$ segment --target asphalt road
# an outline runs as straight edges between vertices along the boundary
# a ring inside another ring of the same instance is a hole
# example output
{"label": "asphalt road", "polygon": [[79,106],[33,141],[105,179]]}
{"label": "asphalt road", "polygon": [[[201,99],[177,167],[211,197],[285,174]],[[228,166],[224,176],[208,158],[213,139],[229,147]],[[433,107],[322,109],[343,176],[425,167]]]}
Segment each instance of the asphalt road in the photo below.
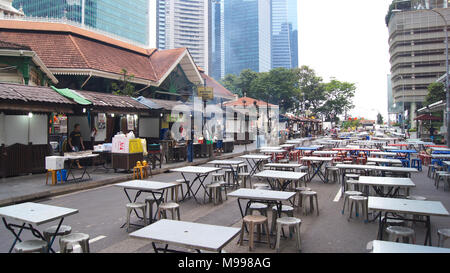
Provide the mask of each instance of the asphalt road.
{"label": "asphalt road", "polygon": [[[98,188],[56,197],[38,202],[52,205],[78,209],[79,213],[65,219],[64,224],[70,225],[74,232],[81,232],[89,234],[91,238],[91,252],[118,252],[134,253],[139,252],[153,252],[150,242],[130,238],[126,230],[119,228],[126,220],[126,212],[125,205],[128,201],[122,189],[111,185]],[[339,189],[338,184],[323,184],[317,177],[307,186],[318,192],[320,215],[313,214],[305,216],[296,208],[295,216],[301,219],[302,253],[335,252],[349,253],[354,252],[366,252],[366,243],[376,238],[378,223],[365,223],[361,220],[347,220],[348,213],[342,216],[341,211],[343,202],[341,198],[338,202],[333,201]],[[218,225],[241,227],[241,218],[236,198],[229,198],[220,205],[206,204],[198,204],[192,198],[181,203],[181,220]],[[410,194],[424,196],[431,200],[441,200],[446,208],[450,210],[450,191],[444,191],[442,186],[438,191],[434,186],[432,180],[426,177],[426,166],[423,172],[413,175],[413,181],[417,184]],[[431,217],[433,246],[437,243],[437,228],[450,227],[450,217]],[[12,234],[1,224],[0,229],[0,252],[7,252],[14,238]],[[179,173],[165,173],[149,178],[153,181],[170,182],[182,177]],[[281,240],[281,252],[296,252],[294,239],[286,238]],[[243,246],[236,245],[236,239],[224,249],[228,252],[248,252],[248,247],[246,241]],[[424,225],[419,224],[415,227],[418,244],[423,244],[425,233]],[[272,252],[276,251],[263,244],[256,244],[254,252]],[[33,237],[28,231],[24,231],[22,239],[32,239]],[[57,224],[55,222],[37,227],[41,230],[48,226]],[[198,197],[203,198],[203,192],[199,191]],[[57,241],[53,248],[59,250]],[[276,240],[272,237],[272,244]],[[136,221],[136,217],[131,220]]]}

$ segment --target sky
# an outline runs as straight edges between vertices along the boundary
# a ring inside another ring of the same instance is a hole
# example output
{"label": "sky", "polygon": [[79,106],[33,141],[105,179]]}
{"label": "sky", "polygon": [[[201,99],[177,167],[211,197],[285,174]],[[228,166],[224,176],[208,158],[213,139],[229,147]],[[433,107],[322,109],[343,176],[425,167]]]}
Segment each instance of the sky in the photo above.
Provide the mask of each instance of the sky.
{"label": "sky", "polygon": [[390,72],[388,37],[388,31],[384,20],[391,0],[343,0],[339,1],[333,0],[298,0],[299,36],[299,65],[307,65],[315,70],[317,75],[321,76],[327,82],[332,76],[339,80],[355,83],[357,87],[354,99],[355,108],[349,113],[356,117],[363,117],[367,119],[376,119],[377,114],[381,112],[386,122],[387,118],[387,76]]}
{"label": "sky", "polygon": [[[386,122],[387,118],[387,76],[390,72],[388,38],[388,31],[384,20],[391,0],[298,0],[299,52],[299,65],[308,65],[327,82],[332,76],[339,80],[355,83],[357,87],[354,99],[355,108],[349,113],[355,116],[370,119],[376,119],[377,114],[381,112]],[[156,30],[156,0],[150,0],[150,30]],[[156,35],[150,33],[150,47],[156,47]]]}

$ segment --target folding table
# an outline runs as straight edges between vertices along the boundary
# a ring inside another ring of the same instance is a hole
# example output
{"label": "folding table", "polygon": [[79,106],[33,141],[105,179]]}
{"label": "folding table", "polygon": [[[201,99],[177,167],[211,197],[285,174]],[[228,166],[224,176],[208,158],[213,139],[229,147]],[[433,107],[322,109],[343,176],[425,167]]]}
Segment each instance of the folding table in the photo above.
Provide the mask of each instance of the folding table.
{"label": "folding table", "polygon": [[67,178],[71,175],[72,175],[72,179],[67,179],[66,182],[70,182],[77,181],[79,182],[84,181],[84,176],[87,175],[89,181],[91,178],[87,168],[90,167],[86,164],[84,164],[83,168],[83,172],[81,176],[79,177],[75,177],[73,171],[73,170],[78,168],[74,168],[74,163],[79,160],[90,158],[98,157],[100,155],[98,154],[88,154],[86,155],[70,155],[64,156],[64,160],[69,162],[68,164],[69,166],[67,174]]}
{"label": "folding table", "polygon": [[[183,178],[186,182],[188,189],[184,197],[183,196],[183,200],[187,198],[187,196],[191,194],[192,192],[192,195],[196,202],[198,202],[196,195],[200,189],[201,188],[203,188],[208,196],[209,198],[209,193],[206,188],[204,184],[205,179],[207,178],[210,173],[219,171],[222,169],[220,168],[211,167],[191,166],[187,166],[185,167],[178,168],[172,169],[170,169],[170,171],[175,172],[180,172]],[[185,174],[194,174],[195,176],[194,180],[192,182],[188,183]],[[198,180],[200,184],[195,192],[192,189],[192,187],[197,180]]]}
{"label": "folding table", "polygon": [[249,172],[251,176],[255,174],[256,172],[261,171],[261,166],[263,162],[271,158],[267,155],[254,154],[250,154],[248,155],[239,156],[239,158],[241,158],[246,159],[250,167],[250,171]]}
{"label": "folding table", "polygon": [[281,171],[286,170],[294,172],[296,168],[300,168],[302,166],[301,164],[293,163],[268,163],[270,164],[266,164],[265,167],[268,167],[273,170],[277,170]]}
{"label": "folding table", "polygon": [[437,247],[423,246],[419,245],[411,244],[400,243],[387,241],[373,240],[372,245],[373,247],[371,253],[450,253],[450,248]]}
{"label": "folding table", "polygon": [[[431,227],[430,216],[449,216],[449,213],[440,201],[428,201],[404,199],[377,197],[368,197],[368,208],[372,210],[379,211],[379,226],[377,239],[383,240],[383,232],[387,219],[401,219],[405,221],[420,222],[424,222],[427,230],[424,244],[432,245],[431,238]],[[402,214],[411,215],[424,216],[427,220],[421,220],[417,218],[409,218]],[[382,221],[382,215],[384,212],[384,217]],[[390,213],[392,216],[388,217]]]}
{"label": "folding table", "polygon": [[[44,236],[41,233],[36,227],[43,224],[54,221],[59,220],[58,223],[57,228],[48,245],[48,251],[55,252],[52,248],[53,243],[65,217],[78,213],[78,209],[73,209],[49,205],[30,202],[2,207],[0,209],[0,216],[6,228],[13,234],[15,238],[8,252],[11,253],[17,241],[22,242],[20,236],[23,230],[31,230],[32,235],[40,239],[45,240]],[[20,224],[8,223],[7,219],[22,222],[21,226]],[[17,233],[15,229],[19,229]]]}
{"label": "folding table", "polygon": [[322,171],[322,166],[327,163],[332,161],[334,159],[331,157],[316,157],[312,156],[310,157],[303,157],[299,160],[304,161],[310,161],[314,172],[310,179],[312,180],[316,175],[325,183],[327,183],[328,182],[326,178],[324,173]]}
{"label": "folding table", "polygon": [[394,164],[402,164],[401,160],[400,159],[396,159],[380,158],[367,158],[367,162],[373,162],[377,163],[377,165],[381,164],[385,166],[391,165]]}
{"label": "folding table", "polygon": [[[407,195],[409,195],[409,189],[416,186],[410,178],[390,177],[384,177],[364,176],[360,176],[358,180],[354,182],[364,186],[372,186],[378,196],[383,197],[394,197],[398,196],[398,192],[400,188],[407,188]],[[387,187],[389,189],[387,193],[384,193],[384,187]]]}
{"label": "folding table", "polygon": [[[160,251],[167,252],[174,252],[183,253],[183,251],[174,250],[168,248],[169,244],[187,249],[194,249],[200,254],[202,249],[203,251],[222,252],[222,249],[240,233],[240,229],[238,228],[188,222],[164,219],[162,219],[157,222],[136,231],[130,234],[131,237],[140,239],[151,240],[153,248],[156,254]],[[156,245],[157,243],[166,245],[164,248],[158,248]]]}
{"label": "folding table", "polygon": [[[279,188],[281,191],[285,191],[288,185],[294,181],[299,181],[307,174],[301,172],[283,171],[269,170],[265,170],[261,172],[254,175],[254,177],[263,178],[267,179],[268,182],[272,189],[274,190]],[[275,183],[272,182],[277,182]]]}
{"label": "folding table", "polygon": [[[172,188],[178,185],[164,182],[159,182],[143,180],[132,180],[130,181],[114,184],[114,186],[123,188],[124,191],[129,202],[135,202],[141,194],[143,192],[150,193],[153,197],[156,202],[157,208],[162,201],[164,194],[164,190]],[[130,196],[128,190],[135,190],[137,191],[133,200]],[[155,218],[156,220],[157,209],[155,215],[150,218],[150,222],[151,224]],[[143,217],[139,216],[135,209],[134,211],[136,215],[140,220],[144,219],[145,215]],[[141,225],[134,224],[130,223],[130,225],[141,226]],[[122,229],[126,224],[126,223],[121,226]]]}
{"label": "folding table", "polygon": [[[235,184],[238,180],[237,171],[234,167],[240,164],[243,164],[244,162],[245,161],[231,160],[214,160],[207,163],[208,164],[213,164],[215,167],[220,168],[220,166],[225,166],[231,170],[232,172],[233,178],[233,182],[235,182]],[[232,186],[229,184],[230,182],[229,180],[228,182],[228,186]]]}

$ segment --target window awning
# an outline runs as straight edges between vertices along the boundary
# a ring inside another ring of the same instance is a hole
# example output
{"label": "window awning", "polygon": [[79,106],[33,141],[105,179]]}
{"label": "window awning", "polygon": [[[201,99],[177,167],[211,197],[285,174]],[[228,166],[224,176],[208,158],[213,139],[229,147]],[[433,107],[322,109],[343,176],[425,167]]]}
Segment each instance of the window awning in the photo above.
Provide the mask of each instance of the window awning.
{"label": "window awning", "polygon": [[83,97],[76,92],[72,90],[67,88],[63,89],[59,89],[54,87],[55,86],[51,86],[51,88],[63,96],[68,98],[71,99],[79,104],[84,105],[91,105],[92,103],[92,102]]}

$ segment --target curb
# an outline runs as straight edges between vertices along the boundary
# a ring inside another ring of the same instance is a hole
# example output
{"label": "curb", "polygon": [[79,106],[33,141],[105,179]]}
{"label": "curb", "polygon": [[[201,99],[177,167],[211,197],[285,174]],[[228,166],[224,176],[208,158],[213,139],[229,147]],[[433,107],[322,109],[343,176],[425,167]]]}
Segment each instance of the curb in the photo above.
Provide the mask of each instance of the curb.
{"label": "curb", "polygon": [[[91,182],[81,182],[74,184],[69,185],[62,188],[56,188],[31,194],[4,199],[0,201],[0,207],[26,202],[57,196],[80,191],[90,189],[98,188],[103,186],[123,182],[132,179],[132,174],[124,174],[119,176],[100,180]],[[200,165],[205,164],[210,161],[216,159],[228,159],[240,156],[249,153],[258,151],[255,148],[254,150],[250,150],[242,152],[222,155],[216,157],[201,159],[194,162],[182,162],[178,164],[174,165],[170,167],[164,167],[160,169],[156,169],[152,170],[152,174],[155,175],[167,172],[171,169],[176,168],[187,166],[196,166]]]}

